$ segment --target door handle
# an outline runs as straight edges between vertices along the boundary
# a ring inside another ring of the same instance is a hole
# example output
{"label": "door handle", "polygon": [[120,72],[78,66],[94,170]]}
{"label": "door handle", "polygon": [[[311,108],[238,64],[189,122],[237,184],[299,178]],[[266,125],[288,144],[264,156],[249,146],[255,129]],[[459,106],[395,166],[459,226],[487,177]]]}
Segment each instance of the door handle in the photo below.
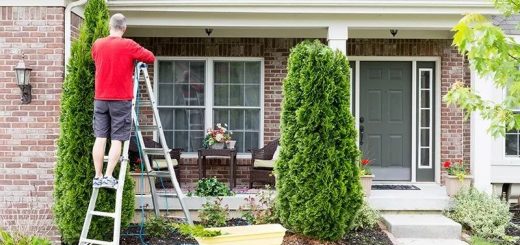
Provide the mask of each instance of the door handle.
{"label": "door handle", "polygon": [[[359,128],[360,141],[359,144],[360,146],[363,145],[363,141],[365,129],[363,125],[360,125]],[[360,117],[359,120],[360,120],[360,124],[364,122],[364,117]]]}

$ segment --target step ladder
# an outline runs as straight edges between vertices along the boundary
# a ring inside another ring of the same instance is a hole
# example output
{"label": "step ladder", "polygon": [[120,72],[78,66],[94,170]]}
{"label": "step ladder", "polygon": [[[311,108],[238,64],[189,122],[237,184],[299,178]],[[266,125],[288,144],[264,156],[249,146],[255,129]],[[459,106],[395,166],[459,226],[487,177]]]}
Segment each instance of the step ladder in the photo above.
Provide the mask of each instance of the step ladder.
{"label": "step ladder", "polygon": [[[136,65],[134,77],[134,97],[132,101],[132,117],[135,128],[134,132],[138,140],[137,144],[142,151],[146,170],[146,175],[150,184],[152,200],[155,215],[160,216],[160,210],[158,200],[159,195],[176,198],[179,200],[185,216],[183,220],[190,224],[193,224],[190,214],[183,200],[186,196],[182,193],[173,168],[173,163],[169,153],[170,151],[166,143],[153,91],[147,70],[147,65],[141,62]],[[80,245],[90,244],[111,245],[118,245],[120,239],[121,217],[123,193],[126,172],[129,161],[128,155],[130,143],[130,139],[123,143],[123,152],[120,161],[120,169],[118,179],[118,186],[116,190],[116,203],[114,212],[103,212],[95,210],[97,198],[99,193],[99,188],[93,188],[91,197],[79,241]],[[87,238],[93,216],[107,217],[114,219],[114,226],[112,242],[92,239]],[[157,193],[154,182],[150,180],[152,176],[159,177],[170,177],[173,184],[175,193]],[[152,107],[154,118],[156,125],[146,126],[140,126],[136,108],[145,106]],[[142,132],[152,131],[156,132],[160,139],[161,148],[146,148],[144,142]],[[150,166],[149,155],[162,155],[166,159],[168,167],[168,171],[156,171]],[[141,71],[143,72],[146,84],[145,88],[148,95],[151,101],[141,103],[138,99],[139,97],[139,80]],[[104,162],[108,162],[108,157],[104,156]]]}

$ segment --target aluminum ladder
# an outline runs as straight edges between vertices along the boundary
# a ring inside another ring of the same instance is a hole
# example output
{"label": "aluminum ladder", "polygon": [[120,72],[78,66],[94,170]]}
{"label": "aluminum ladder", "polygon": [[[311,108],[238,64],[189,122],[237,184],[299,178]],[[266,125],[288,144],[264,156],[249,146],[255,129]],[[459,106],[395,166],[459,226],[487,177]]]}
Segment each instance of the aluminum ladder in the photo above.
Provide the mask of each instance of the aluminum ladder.
{"label": "aluminum ladder", "polygon": [[[182,193],[173,168],[173,162],[169,154],[170,150],[167,146],[152,87],[149,77],[146,64],[139,62],[136,66],[134,76],[134,84],[133,91],[134,97],[132,101],[132,117],[135,129],[134,132],[138,141],[138,148],[142,150],[146,171],[146,175],[150,184],[153,207],[156,215],[160,216],[160,208],[158,202],[158,196],[174,197],[178,199],[185,215],[184,219],[188,224],[193,224],[189,211],[183,200],[186,196]],[[80,245],[89,244],[112,245],[119,245],[120,236],[122,203],[123,192],[126,172],[129,161],[128,154],[130,143],[130,139],[123,143],[123,153],[120,161],[121,163],[118,179],[118,187],[116,190],[116,197],[115,212],[101,212],[95,210],[96,203],[99,192],[99,188],[94,188],[90,200],[79,243]],[[87,238],[91,222],[93,216],[109,217],[114,219],[114,223],[113,238],[112,242],[90,239]],[[154,182],[149,178],[153,176],[160,177],[169,177],[174,186],[175,193],[157,193]],[[152,107],[154,117],[155,125],[140,125],[139,119],[136,110],[137,107],[147,107]],[[166,159],[168,167],[168,171],[156,171],[151,167],[149,155],[162,155]],[[142,132],[151,132],[156,132],[160,140],[161,148],[146,148],[144,142]],[[145,90],[151,101],[139,101],[139,81],[141,71],[144,75],[145,81]],[[104,162],[108,162],[108,157],[104,156]]]}

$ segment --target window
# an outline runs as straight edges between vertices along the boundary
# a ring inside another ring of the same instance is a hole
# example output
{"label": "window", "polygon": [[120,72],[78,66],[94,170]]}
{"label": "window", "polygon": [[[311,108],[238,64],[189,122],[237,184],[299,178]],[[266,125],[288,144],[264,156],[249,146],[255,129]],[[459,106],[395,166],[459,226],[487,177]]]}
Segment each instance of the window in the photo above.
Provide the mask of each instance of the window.
{"label": "window", "polygon": [[432,134],[433,130],[432,125],[432,118],[433,104],[432,100],[433,96],[432,92],[433,90],[433,69],[427,68],[420,68],[419,71],[419,83],[420,87],[419,100],[418,106],[419,106],[419,136],[420,149],[418,153],[419,164],[419,168],[432,168],[432,151],[433,147],[432,140],[433,135]]}
{"label": "window", "polygon": [[161,120],[164,130],[166,140],[170,148],[182,148],[188,152],[195,152],[201,148],[206,129],[215,127],[216,123],[228,124],[228,128],[233,132],[233,139],[237,141],[236,146],[238,152],[245,153],[248,149],[257,148],[261,144],[262,108],[262,61],[258,59],[205,59],[193,60],[189,59],[179,60],[158,59],[156,86]]}

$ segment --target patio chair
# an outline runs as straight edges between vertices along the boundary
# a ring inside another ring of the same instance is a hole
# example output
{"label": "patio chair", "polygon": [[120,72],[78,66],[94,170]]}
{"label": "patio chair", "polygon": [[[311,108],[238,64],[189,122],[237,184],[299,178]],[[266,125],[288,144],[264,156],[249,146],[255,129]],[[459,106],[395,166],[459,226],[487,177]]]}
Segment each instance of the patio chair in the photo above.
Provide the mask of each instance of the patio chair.
{"label": "patio chair", "polygon": [[[179,166],[181,153],[184,150],[180,148],[175,148],[170,150],[170,156],[172,160],[175,174],[180,184],[180,170]],[[168,171],[167,163],[165,159],[161,156],[150,155],[149,158],[150,164],[154,170],[161,171]],[[144,138],[145,146],[147,148],[158,148],[163,147],[158,143],[149,138]],[[138,156],[138,151],[134,136],[132,136],[131,141],[129,152],[133,155]],[[163,178],[163,181],[170,184],[169,178]],[[156,183],[160,181],[157,179]]]}
{"label": "patio chair", "polygon": [[273,173],[274,164],[278,154],[277,151],[279,143],[279,139],[270,142],[261,149],[251,149],[249,150],[252,154],[250,169],[250,175],[249,188],[252,188],[254,182],[259,182],[267,184],[274,185],[275,183],[275,177]]}

